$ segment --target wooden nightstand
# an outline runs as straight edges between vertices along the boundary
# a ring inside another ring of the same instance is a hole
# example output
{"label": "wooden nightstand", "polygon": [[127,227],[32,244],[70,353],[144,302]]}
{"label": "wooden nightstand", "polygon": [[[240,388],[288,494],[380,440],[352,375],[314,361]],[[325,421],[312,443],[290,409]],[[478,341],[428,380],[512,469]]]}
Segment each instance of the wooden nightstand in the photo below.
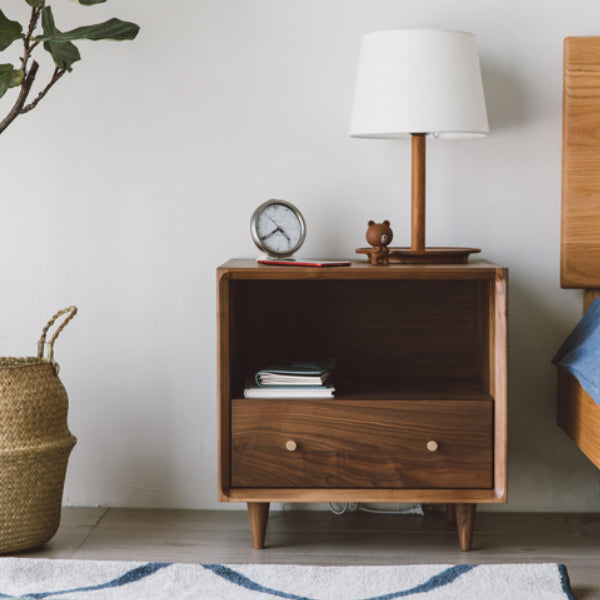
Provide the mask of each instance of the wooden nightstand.
{"label": "wooden nightstand", "polygon": [[[476,504],[506,502],[507,328],[506,303],[507,269],[482,261],[458,265],[394,266],[380,267],[357,261],[349,267],[316,268],[260,266],[251,260],[235,259],[218,268],[219,450],[219,500],[247,503],[254,547],[263,548],[270,502],[387,502],[446,503],[456,517],[461,549],[470,550]],[[333,399],[243,399],[244,379],[266,364],[291,357],[337,356],[336,395]]]}

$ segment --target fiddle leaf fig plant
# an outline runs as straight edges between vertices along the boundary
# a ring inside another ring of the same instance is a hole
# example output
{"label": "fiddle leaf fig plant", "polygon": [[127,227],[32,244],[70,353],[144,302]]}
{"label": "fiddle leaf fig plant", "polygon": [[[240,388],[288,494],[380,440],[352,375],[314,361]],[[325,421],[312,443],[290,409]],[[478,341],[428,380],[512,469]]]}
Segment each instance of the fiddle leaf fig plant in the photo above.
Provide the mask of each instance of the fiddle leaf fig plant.
{"label": "fiddle leaf fig plant", "polygon": [[[27,113],[37,106],[59,79],[67,72],[72,71],[73,64],[82,58],[73,41],[81,40],[134,40],[139,30],[138,25],[115,18],[97,24],[78,27],[64,32],[57,28],[52,10],[47,0],[24,0],[31,8],[28,24],[23,24],[8,17],[0,9],[0,53],[19,40],[23,41],[23,49],[19,64],[0,63],[0,99],[11,88],[20,88],[16,101],[4,119],[0,123],[0,134],[20,115]],[[55,66],[54,71],[49,80],[34,99],[28,102],[32,85],[38,74],[39,63],[31,57],[40,45],[51,55]],[[83,6],[90,6],[106,2],[106,0],[72,0]]]}

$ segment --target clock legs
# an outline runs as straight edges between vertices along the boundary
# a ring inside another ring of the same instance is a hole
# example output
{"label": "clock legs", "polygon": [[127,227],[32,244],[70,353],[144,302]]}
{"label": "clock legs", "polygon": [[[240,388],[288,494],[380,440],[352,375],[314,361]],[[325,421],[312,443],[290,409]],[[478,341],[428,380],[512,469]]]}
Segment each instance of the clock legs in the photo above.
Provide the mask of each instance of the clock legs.
{"label": "clock legs", "polygon": [[269,503],[257,502],[248,502],[247,507],[253,544],[254,549],[263,549],[264,545],[269,509]]}

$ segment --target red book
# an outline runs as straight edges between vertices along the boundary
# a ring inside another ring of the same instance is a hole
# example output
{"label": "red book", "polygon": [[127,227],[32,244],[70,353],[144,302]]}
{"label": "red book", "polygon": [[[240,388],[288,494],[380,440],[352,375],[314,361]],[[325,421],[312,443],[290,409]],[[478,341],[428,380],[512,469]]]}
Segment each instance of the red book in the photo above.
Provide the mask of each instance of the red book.
{"label": "red book", "polygon": [[261,259],[256,260],[259,264],[283,266],[315,267],[324,267],[347,266],[351,266],[351,261],[325,260],[295,260]]}

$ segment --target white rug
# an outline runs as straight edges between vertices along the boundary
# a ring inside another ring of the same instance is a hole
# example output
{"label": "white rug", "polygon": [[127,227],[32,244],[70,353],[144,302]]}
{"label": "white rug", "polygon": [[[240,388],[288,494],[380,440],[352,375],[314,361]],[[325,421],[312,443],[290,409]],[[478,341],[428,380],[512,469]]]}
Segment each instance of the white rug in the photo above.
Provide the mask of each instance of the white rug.
{"label": "white rug", "polygon": [[146,563],[10,558],[0,558],[0,599],[74,600],[391,600],[402,598],[425,600],[573,600],[565,567],[553,564],[368,566],[333,567],[289,565],[214,565]]}

